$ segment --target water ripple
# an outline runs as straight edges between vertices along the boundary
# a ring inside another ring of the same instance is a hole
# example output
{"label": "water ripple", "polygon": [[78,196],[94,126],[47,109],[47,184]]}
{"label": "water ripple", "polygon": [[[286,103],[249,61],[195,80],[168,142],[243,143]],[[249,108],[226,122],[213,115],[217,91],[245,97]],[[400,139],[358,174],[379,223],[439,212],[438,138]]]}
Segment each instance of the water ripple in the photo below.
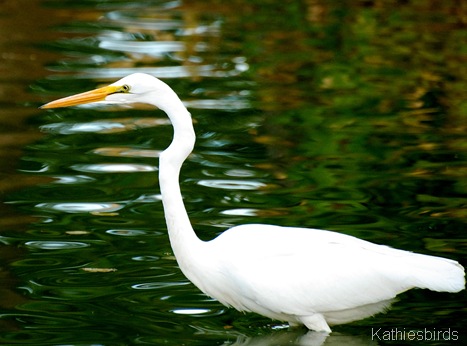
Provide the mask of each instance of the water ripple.
{"label": "water ripple", "polygon": [[138,129],[158,126],[163,125],[169,125],[170,121],[168,119],[150,118],[119,118],[121,119],[102,120],[80,123],[75,123],[63,122],[44,125],[40,127],[42,131],[50,133],[70,134],[79,133],[112,133],[129,131]]}
{"label": "water ripple", "polygon": [[204,308],[180,308],[178,309],[174,309],[169,311],[172,312],[176,314],[189,315],[201,315],[210,314],[214,311],[213,310]]}
{"label": "water ripple", "polygon": [[88,247],[90,246],[90,244],[81,242],[77,242],[53,241],[30,241],[25,243],[26,246],[32,248],[46,250],[57,250],[74,249]]}
{"label": "water ripple", "polygon": [[135,284],[131,286],[133,289],[142,290],[150,290],[164,288],[172,287],[177,286],[181,286],[190,285],[190,283],[188,282],[152,282],[148,283],[145,283]]}
{"label": "water ripple", "polygon": [[[132,11],[128,10],[124,11],[114,11],[106,13],[104,18],[109,21],[118,22],[118,25],[129,27],[145,31],[172,31],[177,30],[177,36],[183,36],[199,35],[208,36],[218,36],[220,33],[222,21],[218,20],[214,20],[210,22],[201,24],[199,23],[192,23],[198,25],[186,27],[185,22],[180,20],[171,18],[161,15],[161,12],[167,8],[180,6],[178,2],[170,2],[171,5],[166,4],[153,13],[145,11],[143,16],[141,15],[141,11]],[[157,16],[157,20],[153,17]]]}
{"label": "water ripple", "polygon": [[76,202],[71,203],[41,203],[36,205],[36,208],[71,213],[81,213],[104,212],[113,212],[121,209],[125,206],[115,203],[96,203]]}
{"label": "water ripple", "polygon": [[148,255],[144,255],[146,256],[138,256],[132,257],[132,260],[136,261],[147,262],[152,262],[157,261],[161,258],[157,256]]}
{"label": "water ripple", "polygon": [[122,173],[145,172],[151,172],[159,170],[156,166],[142,164],[128,163],[100,163],[98,164],[76,164],[71,166],[71,168],[77,171],[89,173]]}
{"label": "water ripple", "polygon": [[[186,51],[186,45],[184,42],[174,41],[125,41],[103,40],[99,43],[99,47],[107,50],[131,53],[132,54],[142,54],[159,57],[165,56],[167,53],[180,52]],[[207,50],[207,47],[205,43],[199,42],[194,47],[190,48],[197,52],[203,52]]]}
{"label": "water ripple", "polygon": [[225,110],[229,111],[240,110],[251,109],[252,107],[249,101],[242,99],[202,99],[196,100],[184,101],[185,105],[189,108],[198,109]]}
{"label": "water ripple", "polygon": [[94,181],[95,181],[95,179],[84,175],[74,175],[72,176],[54,176],[55,180],[54,183],[59,184],[70,184],[72,185],[84,183],[88,183]]}
{"label": "water ripple", "polygon": [[70,134],[87,132],[92,133],[107,132],[111,130],[120,129],[124,128],[123,125],[115,122],[107,121],[94,121],[96,122],[78,123],[56,123],[44,125],[40,127],[42,131],[50,133]]}
{"label": "water ripple", "polygon": [[[57,258],[53,258],[47,257],[49,258],[27,258],[16,261],[13,265],[16,267],[32,267],[36,269],[42,266],[50,268],[50,267],[57,266],[62,264],[62,260]],[[32,246],[33,248],[37,248],[37,244],[33,242]],[[28,243],[25,244],[27,245],[29,244]],[[31,244],[30,243],[29,246],[31,246]]]}
{"label": "water ripple", "polygon": [[212,188],[231,190],[257,190],[262,188],[266,186],[266,184],[259,182],[255,181],[233,180],[217,180],[214,179],[210,180],[201,180],[197,182],[199,185]]}
{"label": "water ripple", "polygon": [[[107,79],[112,80],[119,79],[127,75],[135,73],[147,73],[162,79],[165,78],[190,78],[194,76],[199,77],[213,77],[224,78],[236,76],[244,72],[243,68],[237,69],[235,65],[233,69],[221,69],[216,65],[211,65],[186,66],[140,67],[108,68],[104,69],[100,68],[83,68],[73,75],[73,79]],[[46,78],[58,82],[61,80],[69,80],[69,77],[61,75],[51,75]],[[56,67],[55,71],[60,71],[60,69]]]}
{"label": "water ripple", "polygon": [[155,158],[159,157],[161,151],[155,150],[141,149],[137,149],[126,147],[101,147],[103,148],[98,148],[92,151],[95,154],[103,156],[116,157],[144,157]]}
{"label": "water ripple", "polygon": [[112,235],[123,236],[136,236],[145,235],[149,232],[147,232],[143,230],[132,230],[124,229],[126,230],[120,229],[122,230],[108,230],[105,232]]}
{"label": "water ripple", "polygon": [[245,208],[239,208],[237,209],[233,209],[221,211],[220,214],[232,216],[258,216],[258,211],[257,209]]}

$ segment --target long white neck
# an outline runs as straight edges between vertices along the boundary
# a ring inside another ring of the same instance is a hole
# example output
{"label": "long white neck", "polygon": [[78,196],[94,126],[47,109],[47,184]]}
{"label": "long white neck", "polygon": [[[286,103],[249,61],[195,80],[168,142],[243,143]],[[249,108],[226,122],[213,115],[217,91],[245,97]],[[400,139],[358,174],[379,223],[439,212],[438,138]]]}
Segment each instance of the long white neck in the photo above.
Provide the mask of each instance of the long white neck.
{"label": "long white neck", "polygon": [[203,242],[196,235],[191,225],[182,197],[179,184],[179,177],[181,166],[193,149],[195,142],[195,134],[190,113],[188,111],[175,93],[172,96],[167,104],[159,106],[169,117],[173,126],[174,132],[173,140],[169,147],[160,155],[159,166],[159,182],[161,191],[165,217],[167,225],[170,242],[175,256],[181,269],[187,277],[191,280],[190,269],[196,263],[197,251]]}

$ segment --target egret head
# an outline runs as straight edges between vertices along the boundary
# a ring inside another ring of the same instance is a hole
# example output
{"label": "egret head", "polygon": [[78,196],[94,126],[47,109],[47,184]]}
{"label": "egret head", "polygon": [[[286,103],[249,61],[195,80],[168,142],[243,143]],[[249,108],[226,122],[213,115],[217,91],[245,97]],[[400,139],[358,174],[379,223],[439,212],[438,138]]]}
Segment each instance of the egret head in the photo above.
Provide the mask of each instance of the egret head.
{"label": "egret head", "polygon": [[114,104],[143,103],[147,103],[152,104],[160,108],[164,108],[164,104],[167,98],[173,98],[174,94],[173,90],[165,83],[153,76],[142,73],[135,73],[121,79],[116,82],[104,87],[56,100],[46,104],[40,107],[45,109],[52,108],[67,107],[90,103],[102,102]]}

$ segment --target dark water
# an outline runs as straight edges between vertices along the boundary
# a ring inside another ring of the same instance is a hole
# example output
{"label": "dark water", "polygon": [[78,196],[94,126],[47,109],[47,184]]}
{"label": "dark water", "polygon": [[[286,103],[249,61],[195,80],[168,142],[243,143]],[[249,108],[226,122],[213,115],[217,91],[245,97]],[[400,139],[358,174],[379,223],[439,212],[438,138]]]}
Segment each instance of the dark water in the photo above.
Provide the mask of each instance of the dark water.
{"label": "dark water", "polygon": [[[318,344],[317,335],[283,329],[283,325],[254,314],[241,314],[203,296],[179,271],[169,245],[157,183],[158,155],[171,141],[172,130],[164,114],[149,108],[88,107],[42,111],[36,107],[52,99],[90,89],[137,71],[148,72],[166,80],[186,103],[194,118],[198,138],[195,150],[184,166],[180,182],[193,225],[202,239],[211,239],[230,226],[255,222],[331,229],[395,247],[452,258],[466,264],[467,243],[465,235],[467,72],[465,67],[466,17],[458,1],[362,1],[349,4],[336,1],[258,2],[174,1],[20,1],[1,3],[2,56],[3,76],[0,86],[0,159],[2,164],[0,222],[0,344],[59,345],[130,345],[134,344],[195,345],[249,345]],[[466,325],[466,295],[413,291],[403,294],[388,314],[336,328],[325,344],[453,344],[440,338],[420,341],[383,341],[371,334],[377,328],[458,332]]]}

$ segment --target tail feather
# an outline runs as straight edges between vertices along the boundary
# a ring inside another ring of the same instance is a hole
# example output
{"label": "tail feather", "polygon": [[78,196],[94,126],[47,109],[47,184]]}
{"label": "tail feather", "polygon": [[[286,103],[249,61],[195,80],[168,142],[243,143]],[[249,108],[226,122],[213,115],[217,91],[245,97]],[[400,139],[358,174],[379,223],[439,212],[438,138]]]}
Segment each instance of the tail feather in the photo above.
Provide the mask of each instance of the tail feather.
{"label": "tail feather", "polygon": [[419,288],[425,288],[434,291],[455,293],[465,289],[465,272],[463,266],[456,261],[444,258],[418,254],[412,257],[412,264],[406,267],[410,269],[410,275],[414,277],[415,281],[415,286]]}

